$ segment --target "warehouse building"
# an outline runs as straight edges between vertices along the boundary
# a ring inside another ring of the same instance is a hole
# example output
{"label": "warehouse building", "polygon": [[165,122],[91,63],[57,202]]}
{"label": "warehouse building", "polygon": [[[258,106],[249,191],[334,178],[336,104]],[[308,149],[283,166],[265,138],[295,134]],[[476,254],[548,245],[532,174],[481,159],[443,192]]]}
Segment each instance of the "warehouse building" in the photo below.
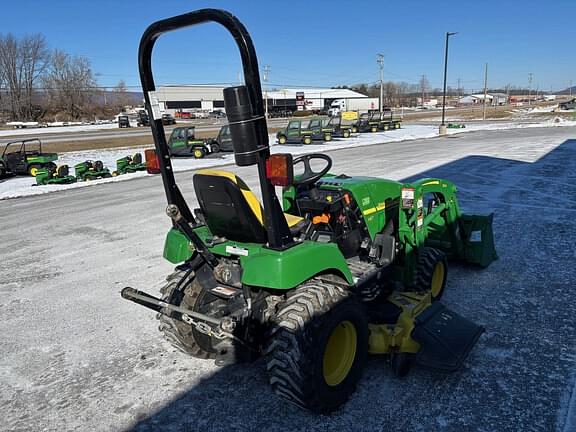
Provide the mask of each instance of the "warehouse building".
{"label": "warehouse building", "polygon": [[[225,111],[223,93],[224,86],[200,85],[173,85],[159,87],[156,92],[162,111],[178,116],[178,114],[188,112],[193,113],[215,111]],[[366,98],[366,96],[348,89],[312,88],[297,89],[293,88],[284,88],[264,92],[264,98],[268,100],[268,106],[270,111],[288,110],[293,111],[305,109],[310,110],[323,110],[335,99],[349,99]]]}

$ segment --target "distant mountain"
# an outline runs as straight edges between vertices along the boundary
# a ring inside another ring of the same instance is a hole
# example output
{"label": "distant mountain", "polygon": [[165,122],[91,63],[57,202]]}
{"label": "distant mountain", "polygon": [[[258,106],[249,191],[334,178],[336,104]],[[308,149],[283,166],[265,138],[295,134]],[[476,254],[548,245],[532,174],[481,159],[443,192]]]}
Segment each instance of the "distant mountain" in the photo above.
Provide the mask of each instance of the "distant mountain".
{"label": "distant mountain", "polygon": [[575,96],[576,96],[576,86],[572,86],[574,87],[569,88],[571,87],[565,89],[561,91],[558,91],[554,94],[561,95],[567,95],[571,94]]}

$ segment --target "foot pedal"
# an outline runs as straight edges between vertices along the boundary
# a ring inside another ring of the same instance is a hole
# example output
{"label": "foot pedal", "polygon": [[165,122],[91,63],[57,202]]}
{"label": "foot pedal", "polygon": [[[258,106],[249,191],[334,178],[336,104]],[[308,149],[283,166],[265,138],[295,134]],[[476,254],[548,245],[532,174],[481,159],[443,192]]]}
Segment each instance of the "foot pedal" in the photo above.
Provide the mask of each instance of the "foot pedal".
{"label": "foot pedal", "polygon": [[459,369],[485,329],[450,310],[440,303],[435,302],[415,318],[415,327],[410,336],[422,346],[416,357],[416,363],[421,366],[450,372]]}

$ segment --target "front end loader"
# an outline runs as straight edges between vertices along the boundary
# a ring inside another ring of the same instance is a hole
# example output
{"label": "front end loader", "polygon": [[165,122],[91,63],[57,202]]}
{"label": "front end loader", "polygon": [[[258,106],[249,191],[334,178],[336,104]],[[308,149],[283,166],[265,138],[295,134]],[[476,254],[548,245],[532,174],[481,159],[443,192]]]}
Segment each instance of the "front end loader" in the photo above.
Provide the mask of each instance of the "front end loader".
{"label": "front end loader", "polygon": [[[369,353],[385,355],[397,376],[405,375],[413,364],[449,371],[459,368],[484,330],[439,303],[446,285],[449,260],[463,260],[486,266],[495,258],[490,216],[463,215],[457,203],[455,185],[444,179],[428,179],[407,183],[372,177],[355,177],[331,174],[332,159],[324,154],[307,154],[294,159],[290,153],[271,155],[256,54],[248,31],[236,17],[226,11],[205,9],[155,22],[143,34],[139,50],[140,76],[148,112],[153,113],[151,127],[168,206],[166,212],[172,223],[165,242],[164,257],[176,267],[157,297],[130,287],[122,289],[122,297],[157,312],[161,331],[177,348],[199,359],[213,359],[221,365],[264,357],[272,389],[289,402],[316,413],[329,413],[344,404],[356,388]],[[234,172],[211,169],[197,170],[192,179],[199,206],[193,213],[175,181],[152,76],[152,53],[155,42],[163,33],[207,22],[220,23],[238,44],[246,84],[224,89],[224,98],[237,166],[257,166],[261,201]],[[284,187],[281,201],[275,193],[276,186]]]}

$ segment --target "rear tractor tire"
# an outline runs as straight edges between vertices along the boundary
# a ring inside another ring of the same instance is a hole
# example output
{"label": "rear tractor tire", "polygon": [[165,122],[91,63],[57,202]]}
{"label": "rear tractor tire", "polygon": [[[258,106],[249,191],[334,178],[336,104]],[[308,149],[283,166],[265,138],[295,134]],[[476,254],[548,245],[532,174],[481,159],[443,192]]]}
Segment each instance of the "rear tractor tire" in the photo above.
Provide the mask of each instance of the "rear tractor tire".
{"label": "rear tractor tire", "polygon": [[316,413],[330,413],[345,403],[354,391],[357,383],[361,377],[367,356],[368,348],[368,324],[364,307],[354,295],[345,289],[322,282],[312,280],[303,284],[289,293],[287,299],[281,304],[272,320],[272,328],[264,351],[271,385],[275,392],[292,403]]}
{"label": "rear tractor tire", "polygon": [[[159,329],[167,340],[177,349],[194,357],[204,359],[211,359],[215,358],[217,353],[212,344],[212,339],[208,336],[199,332],[191,326],[178,320],[173,319],[163,314],[157,314],[157,318],[160,322]],[[211,294],[207,293],[196,278],[186,270],[177,270],[166,278],[167,284],[161,288],[162,300],[172,304],[199,312],[203,312],[210,300]]]}
{"label": "rear tractor tire", "polygon": [[419,292],[431,291],[432,302],[440,299],[444,292],[446,284],[448,271],[448,266],[446,254],[440,250],[430,247],[424,247],[420,254],[417,264],[415,283],[415,290]]}

